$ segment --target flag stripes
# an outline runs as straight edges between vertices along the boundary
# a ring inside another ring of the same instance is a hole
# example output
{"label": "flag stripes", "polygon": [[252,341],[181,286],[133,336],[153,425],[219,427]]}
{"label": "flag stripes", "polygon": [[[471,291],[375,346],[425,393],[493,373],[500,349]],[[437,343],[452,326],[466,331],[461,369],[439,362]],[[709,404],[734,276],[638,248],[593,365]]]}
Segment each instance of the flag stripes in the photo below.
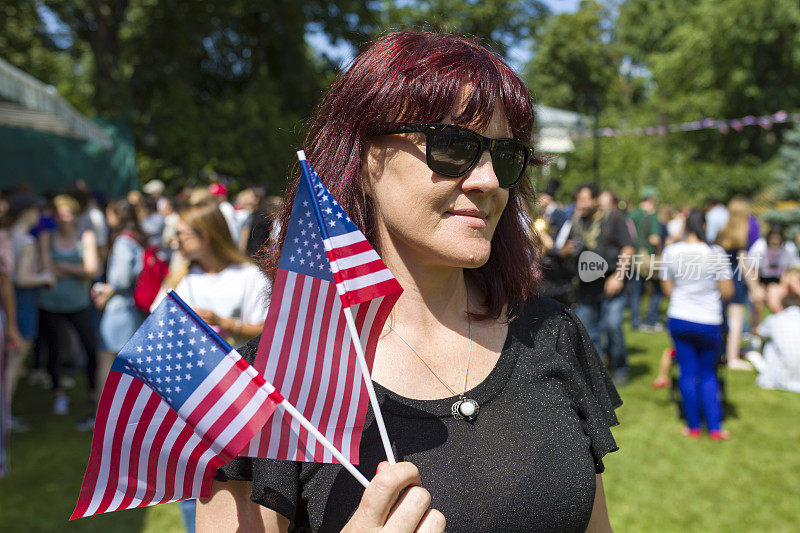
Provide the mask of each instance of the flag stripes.
{"label": "flag stripes", "polygon": [[[208,496],[216,469],[231,460],[263,426],[283,397],[220,338],[210,335],[206,325],[188,309],[182,309],[192,321],[179,320],[182,306],[172,306],[168,312],[156,310],[118,355],[107,380],[99,403],[89,462],[72,519],[117,510]],[[162,336],[182,340],[177,346],[200,346],[194,350],[164,352],[150,351],[149,338],[155,343],[165,331],[173,334]],[[181,337],[164,328],[170,321],[181,326]]]}

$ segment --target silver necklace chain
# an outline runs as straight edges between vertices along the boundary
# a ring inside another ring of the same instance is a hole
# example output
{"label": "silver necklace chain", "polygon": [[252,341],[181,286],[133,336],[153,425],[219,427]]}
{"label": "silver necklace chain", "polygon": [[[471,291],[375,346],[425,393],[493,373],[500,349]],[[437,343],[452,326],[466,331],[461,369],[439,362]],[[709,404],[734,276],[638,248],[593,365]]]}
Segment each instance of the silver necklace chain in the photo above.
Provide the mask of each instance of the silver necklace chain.
{"label": "silver necklace chain", "polygon": [[392,331],[408,346],[435,377],[455,396],[463,397],[467,390],[468,378],[471,356],[472,347],[471,328],[471,320],[468,319],[468,330],[469,342],[468,357],[464,381],[463,392],[459,393],[449,386],[429,364],[425,360],[390,324],[387,324]]}

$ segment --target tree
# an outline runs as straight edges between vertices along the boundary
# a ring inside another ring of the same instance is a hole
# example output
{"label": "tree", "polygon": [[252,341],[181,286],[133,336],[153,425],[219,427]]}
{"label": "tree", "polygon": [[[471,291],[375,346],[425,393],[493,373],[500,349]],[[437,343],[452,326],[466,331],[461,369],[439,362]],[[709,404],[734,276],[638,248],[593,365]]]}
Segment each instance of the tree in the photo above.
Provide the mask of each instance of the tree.
{"label": "tree", "polygon": [[768,212],[765,218],[770,224],[779,224],[788,230],[790,235],[795,236],[800,232],[800,125],[785,133],[783,146],[779,150],[779,160],[782,167],[774,173],[774,177],[777,184],[777,197],[779,201],[776,208]]}
{"label": "tree", "polygon": [[603,5],[593,0],[583,0],[577,12],[561,14],[554,17],[542,32],[534,47],[534,57],[526,69],[524,75],[537,100],[543,104],[573,110],[587,114],[596,114],[606,107],[614,97],[614,88],[618,86],[619,59],[612,47],[610,33],[605,24],[610,15]]}
{"label": "tree", "polygon": [[448,0],[418,0],[414,2],[384,0],[375,11],[375,16],[379,23],[377,30],[381,32],[384,28],[401,29],[426,29],[434,31],[444,31],[474,36],[503,56],[507,55],[509,48],[533,37],[550,14],[550,10],[542,0],[484,0],[480,1]]}

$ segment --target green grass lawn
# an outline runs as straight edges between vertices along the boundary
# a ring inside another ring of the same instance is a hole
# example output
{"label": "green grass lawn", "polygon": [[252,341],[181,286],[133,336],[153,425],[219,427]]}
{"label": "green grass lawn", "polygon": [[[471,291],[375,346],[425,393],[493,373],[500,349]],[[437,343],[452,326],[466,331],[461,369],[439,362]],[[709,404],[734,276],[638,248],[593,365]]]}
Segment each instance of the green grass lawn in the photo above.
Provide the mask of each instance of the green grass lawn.
{"label": "green grass lawn", "polygon": [[[669,343],[666,333],[629,333],[628,340],[633,381],[620,392],[625,404],[618,412],[621,425],[613,430],[621,450],[606,457],[604,480],[611,519],[616,531],[797,531],[800,527],[800,394],[760,390],[755,386],[753,373],[724,371],[729,407],[725,425],[733,434],[731,441],[690,440],[679,434],[682,425],[666,390],[653,391],[650,387],[661,352]],[[90,433],[79,433],[72,427],[84,412],[77,407],[65,418],[50,415],[52,400],[50,392],[23,384],[16,400],[16,411],[34,427],[29,433],[11,436],[11,473],[0,481],[0,530],[7,533],[44,531],[167,532],[184,530],[176,504],[120,512],[67,522],[77,497],[90,446]],[[74,406],[80,406],[83,389],[74,393]]]}

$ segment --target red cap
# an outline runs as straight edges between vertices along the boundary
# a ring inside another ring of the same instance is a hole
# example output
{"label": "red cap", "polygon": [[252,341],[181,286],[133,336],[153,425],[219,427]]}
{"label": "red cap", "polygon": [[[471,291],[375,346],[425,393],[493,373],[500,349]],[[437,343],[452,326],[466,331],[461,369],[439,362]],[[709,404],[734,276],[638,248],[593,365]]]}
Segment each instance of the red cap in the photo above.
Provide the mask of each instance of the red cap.
{"label": "red cap", "polygon": [[228,193],[227,187],[220,183],[212,183],[208,188],[209,192],[213,195],[218,196],[226,196]]}

